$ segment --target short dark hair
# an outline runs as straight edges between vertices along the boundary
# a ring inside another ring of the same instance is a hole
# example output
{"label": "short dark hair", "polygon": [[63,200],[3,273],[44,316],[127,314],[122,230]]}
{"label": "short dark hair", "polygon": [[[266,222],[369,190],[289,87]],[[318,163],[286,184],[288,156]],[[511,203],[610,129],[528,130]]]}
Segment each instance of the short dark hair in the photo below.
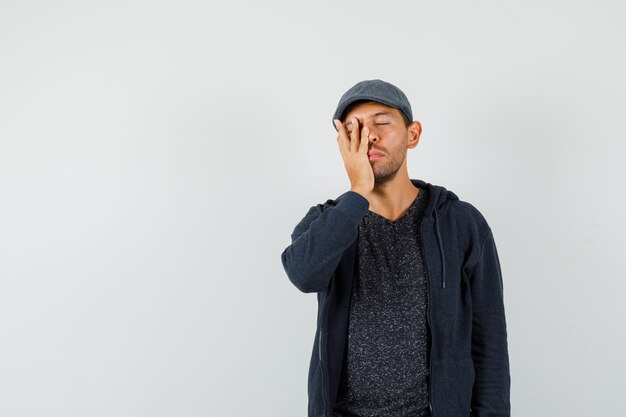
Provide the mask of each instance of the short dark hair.
{"label": "short dark hair", "polygon": [[[342,123],[345,123],[345,116],[355,107],[361,104],[366,103],[374,103],[383,104],[373,100],[362,99],[364,100],[359,100],[355,101],[348,106],[344,111],[341,116],[341,119]],[[406,127],[408,128],[412,122],[412,121],[408,120],[406,116],[403,112],[399,111],[402,116],[405,126]]]}

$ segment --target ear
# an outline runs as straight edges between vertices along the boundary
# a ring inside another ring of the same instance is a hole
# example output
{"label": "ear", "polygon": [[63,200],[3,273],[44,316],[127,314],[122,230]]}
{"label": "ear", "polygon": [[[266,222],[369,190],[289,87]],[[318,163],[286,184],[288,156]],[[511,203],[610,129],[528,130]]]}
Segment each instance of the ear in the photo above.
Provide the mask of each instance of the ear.
{"label": "ear", "polygon": [[407,144],[408,148],[413,148],[417,146],[422,131],[422,127],[420,121],[414,121],[407,127],[408,133],[408,142]]}

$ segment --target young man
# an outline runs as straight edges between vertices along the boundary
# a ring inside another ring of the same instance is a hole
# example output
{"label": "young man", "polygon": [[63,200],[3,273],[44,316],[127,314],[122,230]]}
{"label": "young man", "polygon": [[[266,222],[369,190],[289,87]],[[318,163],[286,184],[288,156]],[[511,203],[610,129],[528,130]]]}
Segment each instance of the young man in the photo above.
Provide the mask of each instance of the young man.
{"label": "young man", "polygon": [[446,188],[407,176],[406,150],[417,147],[422,125],[413,119],[410,103],[403,92],[393,85],[381,80],[366,80],[356,84],[341,97],[333,118],[338,144],[352,188],[338,197],[312,207],[291,234],[292,243],[282,252],[281,259],[289,280],[303,293],[317,292],[318,320],[308,377],[309,417],[431,416],[436,417],[510,417],[510,376],[501,270],[493,234],[486,220],[476,208]]}

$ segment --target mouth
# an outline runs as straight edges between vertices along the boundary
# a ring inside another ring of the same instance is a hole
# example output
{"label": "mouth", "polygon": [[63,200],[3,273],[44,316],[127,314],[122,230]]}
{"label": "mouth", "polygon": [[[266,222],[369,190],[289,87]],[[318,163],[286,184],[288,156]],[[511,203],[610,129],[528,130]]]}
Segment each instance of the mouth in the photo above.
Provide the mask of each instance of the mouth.
{"label": "mouth", "polygon": [[382,153],[376,152],[369,152],[368,155],[369,160],[374,160],[382,158],[384,156]]}

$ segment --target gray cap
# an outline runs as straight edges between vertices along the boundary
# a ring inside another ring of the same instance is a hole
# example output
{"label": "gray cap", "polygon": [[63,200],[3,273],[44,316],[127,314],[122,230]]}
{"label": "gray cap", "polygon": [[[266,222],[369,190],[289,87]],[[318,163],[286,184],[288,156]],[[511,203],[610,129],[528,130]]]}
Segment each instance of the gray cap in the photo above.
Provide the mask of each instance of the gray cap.
{"label": "gray cap", "polygon": [[363,100],[371,100],[396,108],[404,114],[409,122],[413,121],[412,111],[411,106],[405,94],[397,87],[387,82],[377,79],[365,80],[358,83],[345,92],[339,101],[338,105],[333,116],[333,127],[335,118],[341,120],[344,112],[348,106],[356,101]]}

